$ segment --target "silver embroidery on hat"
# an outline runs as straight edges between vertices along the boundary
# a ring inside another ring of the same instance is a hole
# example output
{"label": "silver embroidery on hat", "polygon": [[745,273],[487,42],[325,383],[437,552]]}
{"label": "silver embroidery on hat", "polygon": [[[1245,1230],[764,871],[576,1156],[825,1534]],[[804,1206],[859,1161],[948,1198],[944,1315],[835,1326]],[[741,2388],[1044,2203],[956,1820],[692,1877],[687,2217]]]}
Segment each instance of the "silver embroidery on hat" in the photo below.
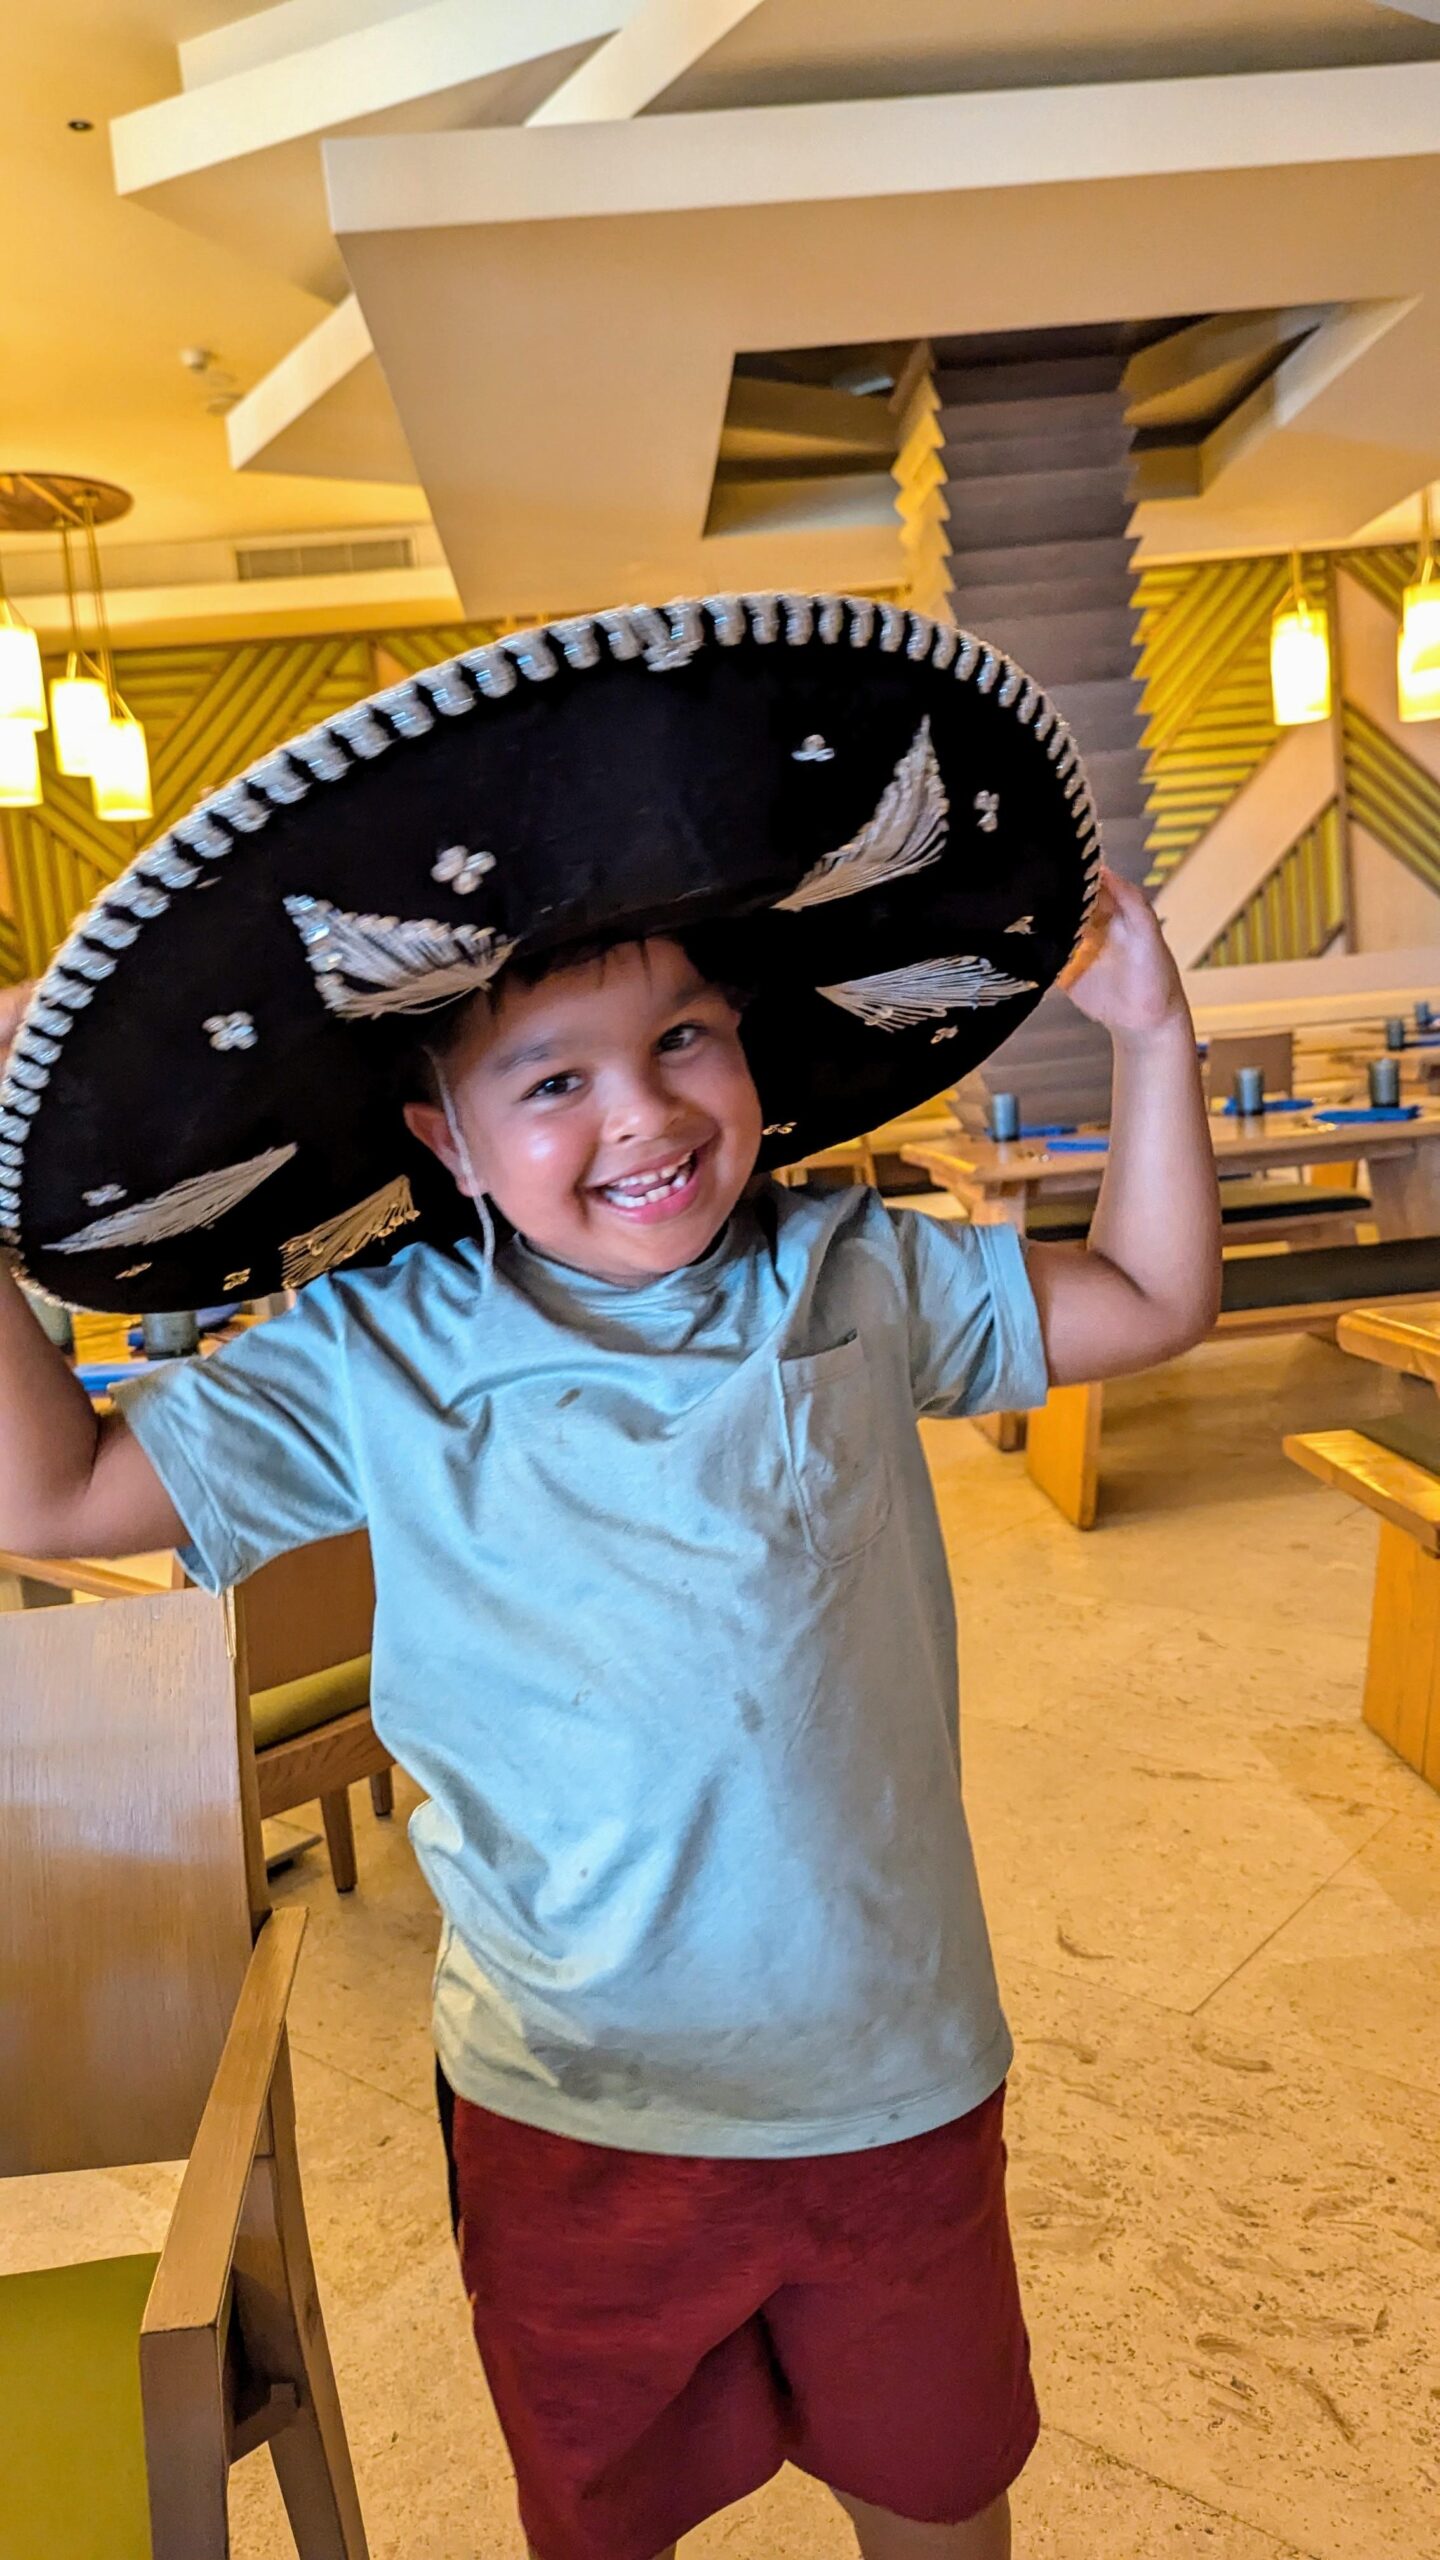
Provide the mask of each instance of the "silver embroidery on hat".
{"label": "silver embroidery on hat", "polygon": [[482,878],[495,868],[495,855],[486,849],[472,850],[462,845],[452,845],[441,850],[431,868],[431,876],[438,884],[451,886],[458,894],[469,895],[477,888]]}
{"label": "silver embroidery on hat", "polygon": [[1035,990],[1034,982],[1012,978],[981,957],[957,956],[940,958],[817,988],[818,994],[871,1025],[889,1030],[908,1028],[936,1018],[954,1008],[989,1006]]}
{"label": "silver embroidery on hat", "polygon": [[281,1249],[282,1285],[297,1289],[375,1241],[381,1241],[419,1216],[407,1177],[398,1177],[350,1208],[285,1242]]}
{"label": "silver embroidery on hat", "polygon": [[220,1052],[253,1050],[257,1046],[258,1036],[253,1018],[248,1012],[238,1010],[205,1018],[202,1026],[212,1047]]}
{"label": "silver embroidery on hat", "polygon": [[1019,917],[1005,929],[1008,934],[1032,935],[1035,930],[1033,915],[1025,914]]}
{"label": "silver embroidery on hat", "polygon": [[599,660],[600,652],[592,618],[588,616],[578,616],[551,624],[552,634],[560,643],[567,664],[576,669],[592,668]]}
{"label": "silver embroidery on hat", "polygon": [[150,1199],[132,1204],[93,1221],[47,1248],[65,1254],[96,1251],[117,1245],[154,1243],[213,1225],[294,1157],[297,1151],[294,1142],[266,1150],[237,1164],[191,1177]]}
{"label": "silver embroidery on hat", "polygon": [[323,899],[289,895],[283,902],[299,933],[322,999],[330,1010],[347,1020],[426,1011],[455,997],[488,986],[516,947],[491,928],[449,924],[433,919],[407,919],[348,913]]}
{"label": "silver embroidery on hat", "polygon": [[820,733],[810,733],[805,737],[800,746],[792,750],[792,760],[803,763],[822,763],[834,760],[835,752]]}
{"label": "silver embroidery on hat", "polygon": [[998,828],[999,794],[993,790],[983,789],[975,792],[973,805],[976,812],[980,831],[993,834]]}
{"label": "silver embroidery on hat", "polygon": [[745,638],[747,629],[743,607],[738,596],[728,594],[708,597],[704,601],[706,610],[711,617],[718,643],[725,647],[734,646]]}
{"label": "silver embroidery on hat", "polygon": [[812,866],[792,892],[774,903],[781,911],[796,912],[896,881],[931,865],[943,849],[949,808],[926,717],[896,769],[869,821],[853,838]]}
{"label": "silver embroidery on hat", "polygon": [[233,1291],[237,1291],[250,1281],[252,1268],[245,1266],[225,1275],[222,1286],[227,1295]]}

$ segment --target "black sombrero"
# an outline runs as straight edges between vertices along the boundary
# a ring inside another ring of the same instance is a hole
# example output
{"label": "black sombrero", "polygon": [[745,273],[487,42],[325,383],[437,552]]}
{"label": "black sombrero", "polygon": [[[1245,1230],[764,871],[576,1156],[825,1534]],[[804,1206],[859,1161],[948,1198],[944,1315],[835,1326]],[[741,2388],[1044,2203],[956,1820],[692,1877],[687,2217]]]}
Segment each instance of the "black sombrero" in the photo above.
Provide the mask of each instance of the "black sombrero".
{"label": "black sombrero", "polygon": [[1069,958],[1094,894],[1100,858],[1096,818],[1073,740],[1045,694],[994,648],[893,605],[792,594],[629,608],[510,636],[380,693],[266,758],[146,850],[77,925],[35,993],[0,1087],[0,1241],[18,1246],[26,1277],[65,1301],[123,1311],[165,1310],[294,1285],[358,1254],[455,1234],[472,1213],[404,1129],[398,1107],[427,1013],[487,983],[509,958],[630,933],[679,932],[753,992],[743,1032],[767,1123],[761,1163],[779,1164],[877,1125],[954,1081],[1013,1032]]}

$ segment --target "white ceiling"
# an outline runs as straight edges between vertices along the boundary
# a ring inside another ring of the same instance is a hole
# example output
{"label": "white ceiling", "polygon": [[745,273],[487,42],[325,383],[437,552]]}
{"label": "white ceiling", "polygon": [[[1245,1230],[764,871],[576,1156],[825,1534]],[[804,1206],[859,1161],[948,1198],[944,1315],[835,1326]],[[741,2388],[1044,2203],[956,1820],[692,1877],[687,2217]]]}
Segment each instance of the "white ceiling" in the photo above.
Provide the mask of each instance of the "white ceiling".
{"label": "white ceiling", "polygon": [[1435,58],[1440,52],[1440,27],[1426,26],[1406,12],[1363,0],[952,0],[907,0],[899,11],[870,0],[768,0],[655,102],[661,111],[900,95],[953,89],[982,90]]}
{"label": "white ceiling", "polygon": [[[0,100],[0,464],[92,470],[135,493],[135,511],[106,538],[141,625],[147,562],[167,562],[164,628],[182,628],[180,559],[194,546],[195,613],[218,614],[214,560],[236,538],[435,522],[468,611],[594,601],[643,582],[874,583],[894,573],[894,533],[842,492],[808,527],[703,539],[729,368],[737,350],[1267,303],[1362,305],[1268,406],[1205,499],[1145,512],[1151,547],[1238,548],[1355,536],[1440,468],[1440,328],[1426,247],[1436,235],[1438,0],[616,0],[607,41],[590,0],[292,0],[255,12],[225,0],[48,0],[11,33]],[[939,98],[938,167],[887,140],[888,106],[826,103],[990,92],[983,111]],[[185,346],[214,349],[265,467],[237,472]],[[518,24],[546,51],[466,85],[463,46]],[[773,148],[785,101],[816,101],[797,151]],[[322,148],[341,204],[341,257],[323,217]],[[140,202],[116,191],[106,130]]]}
{"label": "white ceiling", "polygon": [[[7,32],[5,81],[0,86],[0,234],[10,246],[0,277],[0,457],[5,465],[95,472],[134,491],[135,511],[105,538],[107,553],[208,538],[426,517],[423,495],[388,486],[242,478],[229,465],[223,419],[204,410],[209,391],[180,365],[183,346],[213,348],[242,389],[259,379],[320,317],[324,307],[281,277],[115,195],[107,122],[174,89],[176,41],[244,13],[211,0],[47,0]],[[91,133],[66,130],[72,115],[91,118]],[[17,544],[5,564],[25,573]]]}

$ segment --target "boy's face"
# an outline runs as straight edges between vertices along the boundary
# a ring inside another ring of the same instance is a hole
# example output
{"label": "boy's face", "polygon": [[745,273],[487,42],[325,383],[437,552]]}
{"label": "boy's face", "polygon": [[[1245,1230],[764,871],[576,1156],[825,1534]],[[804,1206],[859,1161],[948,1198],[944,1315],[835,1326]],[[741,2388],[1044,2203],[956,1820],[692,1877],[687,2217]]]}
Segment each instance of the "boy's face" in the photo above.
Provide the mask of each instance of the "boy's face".
{"label": "boy's face", "polygon": [[[697,1260],[723,1227],[754,1167],[761,1136],[760,1104],[739,1039],[739,1017],[727,998],[698,974],[677,943],[658,937],[555,972],[533,987],[505,986],[495,1006],[476,1004],[445,1062],[445,1079],[477,1183],[533,1248],[565,1263],[615,1282],[640,1282]],[[411,1129],[444,1162],[463,1191],[473,1188],[440,1106],[413,1102],[404,1114]]]}

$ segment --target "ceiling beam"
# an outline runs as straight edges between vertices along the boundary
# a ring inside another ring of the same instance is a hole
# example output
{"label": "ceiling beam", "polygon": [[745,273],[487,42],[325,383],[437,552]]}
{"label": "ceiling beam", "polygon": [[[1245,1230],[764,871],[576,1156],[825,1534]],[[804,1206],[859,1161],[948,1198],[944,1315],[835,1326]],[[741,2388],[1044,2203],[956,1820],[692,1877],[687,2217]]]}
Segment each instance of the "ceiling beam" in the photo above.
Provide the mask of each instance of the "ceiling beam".
{"label": "ceiling beam", "polygon": [[643,0],[632,18],[600,51],[573,73],[529,119],[530,124],[618,121],[640,115],[762,4],[765,0]]}

